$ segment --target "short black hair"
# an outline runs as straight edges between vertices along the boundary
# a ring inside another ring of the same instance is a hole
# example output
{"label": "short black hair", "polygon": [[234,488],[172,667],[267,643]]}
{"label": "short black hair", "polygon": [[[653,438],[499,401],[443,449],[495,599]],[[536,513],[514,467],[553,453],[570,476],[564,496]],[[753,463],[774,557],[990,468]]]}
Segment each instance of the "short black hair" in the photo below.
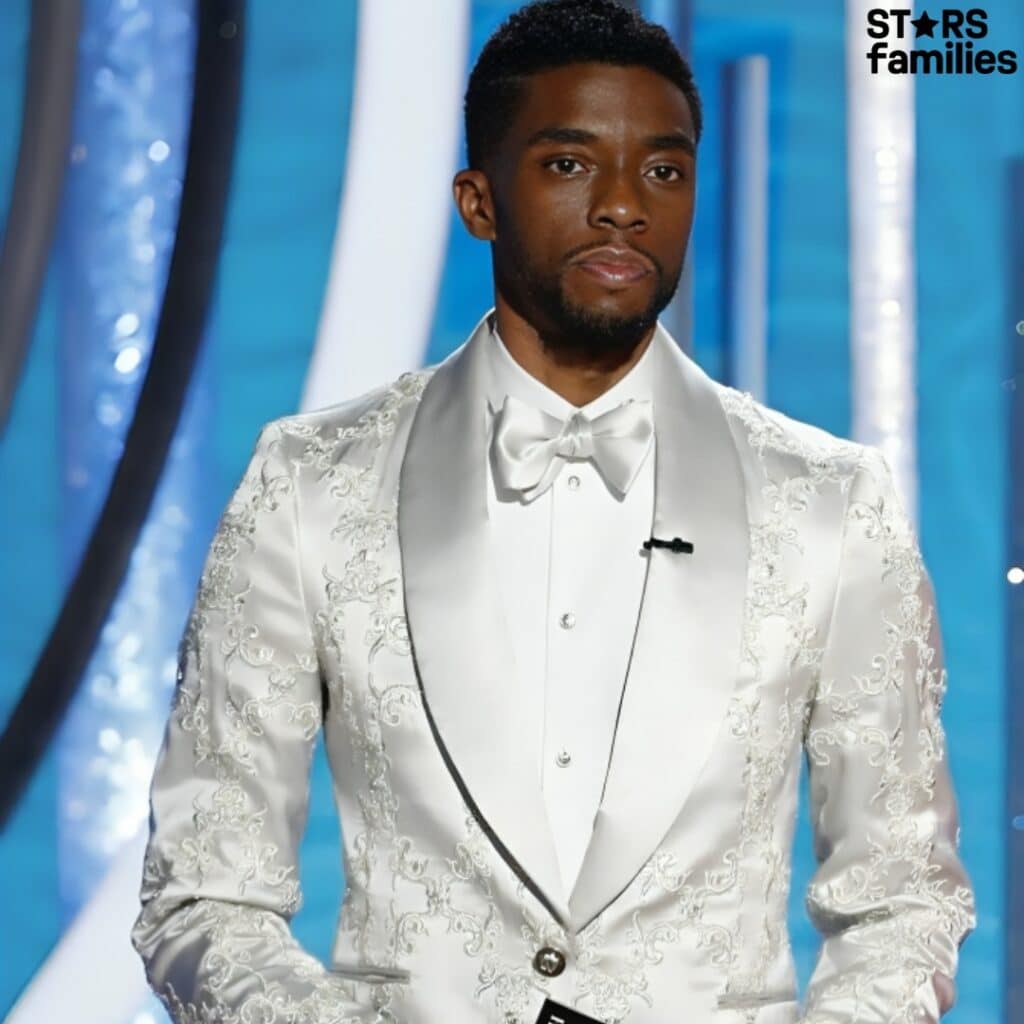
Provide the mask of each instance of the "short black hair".
{"label": "short black hair", "polygon": [[683,92],[689,104],[697,142],[700,138],[702,123],[701,103],[691,68],[665,30],[615,0],[535,0],[512,14],[487,41],[470,75],[464,103],[466,145],[469,167],[480,169],[490,159],[515,116],[525,76],[538,72],[580,62],[596,62],[624,66],[643,66],[664,76]]}

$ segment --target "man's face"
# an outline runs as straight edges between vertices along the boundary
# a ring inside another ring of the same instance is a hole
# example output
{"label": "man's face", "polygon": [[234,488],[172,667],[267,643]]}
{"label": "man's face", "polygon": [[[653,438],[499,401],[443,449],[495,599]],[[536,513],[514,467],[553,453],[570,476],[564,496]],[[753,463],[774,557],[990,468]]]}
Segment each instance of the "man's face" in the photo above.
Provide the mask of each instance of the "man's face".
{"label": "man's face", "polygon": [[538,331],[548,348],[569,361],[625,358],[648,332],[674,294],[681,273],[694,212],[696,167],[692,116],[685,95],[670,81],[647,68],[581,63],[534,74],[526,80],[521,106],[497,153],[489,174],[494,208],[493,264],[497,289],[512,308]]}

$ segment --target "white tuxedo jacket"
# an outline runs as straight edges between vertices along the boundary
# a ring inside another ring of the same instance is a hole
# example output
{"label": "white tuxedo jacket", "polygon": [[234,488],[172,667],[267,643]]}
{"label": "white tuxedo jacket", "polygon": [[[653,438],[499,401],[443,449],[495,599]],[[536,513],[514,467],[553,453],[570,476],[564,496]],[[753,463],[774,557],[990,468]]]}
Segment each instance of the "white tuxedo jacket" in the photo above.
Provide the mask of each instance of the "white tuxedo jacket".
{"label": "white tuxedo jacket", "polygon": [[[153,779],[151,831],[133,940],[155,989],[176,1021],[309,1024],[532,1024],[546,995],[606,1022],[638,1024],[856,1024],[935,1021],[952,1000],[958,946],[974,924],[972,890],[957,854],[957,819],[939,714],[946,679],[932,586],[880,452],[787,418],[706,376],[659,326],[655,339],[656,496],[652,533],[692,541],[693,554],[653,549],[601,803],[583,865],[572,891],[564,891],[540,787],[537,716],[520,698],[487,535],[483,321],[465,344],[444,361],[344,404],[267,423],[212,544],[180,651],[178,687]],[[296,856],[306,817],[311,751],[323,727],[343,833],[347,888],[329,969],[299,947],[287,924],[300,903]],[[806,1004],[799,1007],[785,917],[799,771],[807,755],[818,868],[806,900],[824,941]]]}

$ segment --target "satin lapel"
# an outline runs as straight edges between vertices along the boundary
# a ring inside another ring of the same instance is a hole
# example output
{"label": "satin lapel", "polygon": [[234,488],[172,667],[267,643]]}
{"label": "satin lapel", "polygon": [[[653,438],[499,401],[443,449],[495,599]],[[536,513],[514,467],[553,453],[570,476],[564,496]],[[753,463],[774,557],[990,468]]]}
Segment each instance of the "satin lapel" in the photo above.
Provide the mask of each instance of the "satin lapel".
{"label": "satin lapel", "polygon": [[499,594],[496,566],[488,534],[485,407],[487,322],[485,316],[466,343],[439,366],[426,385],[412,425],[399,480],[398,522],[407,622],[424,702],[442,752],[468,804],[475,808],[498,847],[562,924],[568,924],[568,908],[540,784],[540,714],[520,694],[508,628]]}
{"label": "satin lapel", "polygon": [[603,795],[592,837],[570,898],[571,926],[582,929],[629,884],[680,814],[718,735],[737,677],[746,586],[749,534],[742,473],[731,432],[713,383],[659,325],[654,406],[656,441],[654,536],[669,539],[678,536],[695,544],[692,555],[658,548],[650,551],[646,582]]}

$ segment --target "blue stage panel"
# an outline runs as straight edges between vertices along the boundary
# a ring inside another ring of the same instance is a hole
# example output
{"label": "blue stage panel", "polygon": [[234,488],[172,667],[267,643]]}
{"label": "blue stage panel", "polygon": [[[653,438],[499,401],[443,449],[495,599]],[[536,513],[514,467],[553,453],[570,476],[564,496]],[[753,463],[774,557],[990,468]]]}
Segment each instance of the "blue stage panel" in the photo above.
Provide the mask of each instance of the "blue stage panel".
{"label": "blue stage panel", "polygon": [[[1006,846],[1009,823],[1005,809],[1007,744],[1023,742],[1005,720],[1008,677],[1006,658],[1006,530],[1011,482],[1008,476],[1010,346],[1016,341],[1011,313],[1024,316],[1020,295],[1011,295],[1007,267],[1013,234],[1019,237],[1022,225],[1009,221],[1009,157],[1024,154],[1024,77],[1017,75],[918,76],[916,83],[917,129],[918,430],[921,545],[935,581],[947,655],[949,686],[944,715],[960,802],[963,852],[978,895],[979,926],[964,946],[958,1008],[949,1016],[953,1024],[989,1024],[1003,1019],[1005,930],[1022,924],[1006,915]],[[986,6],[990,36],[977,47],[1017,46],[1024,37],[1024,10],[1018,0],[995,0]]]}

